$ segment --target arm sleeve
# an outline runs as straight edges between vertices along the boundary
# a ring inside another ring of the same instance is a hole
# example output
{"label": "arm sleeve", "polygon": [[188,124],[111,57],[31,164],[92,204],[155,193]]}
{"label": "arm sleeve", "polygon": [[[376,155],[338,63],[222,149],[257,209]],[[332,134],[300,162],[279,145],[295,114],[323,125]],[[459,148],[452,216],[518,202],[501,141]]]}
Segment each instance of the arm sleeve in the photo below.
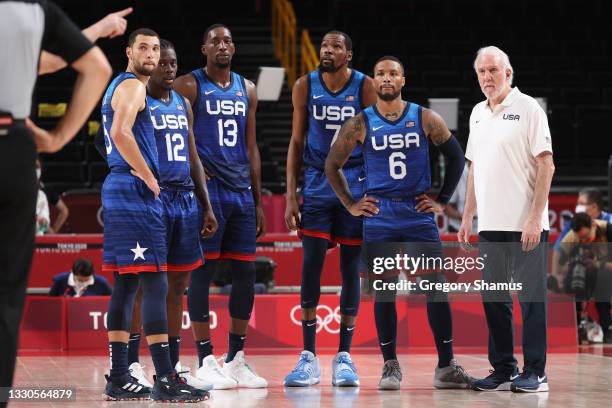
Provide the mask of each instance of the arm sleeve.
{"label": "arm sleeve", "polygon": [[94,46],[82,33],[80,29],[74,24],[60,8],[51,1],[47,1],[45,12],[45,26],[42,44],[43,49],[59,56],[70,64],[79,58]]}
{"label": "arm sleeve", "polygon": [[465,165],[464,153],[455,137],[451,135],[450,139],[438,146],[446,161],[446,174],[438,197],[438,201],[444,204],[448,203],[455,190],[463,172]]}
{"label": "arm sleeve", "polygon": [[50,296],[59,296],[62,295],[58,292],[60,292],[60,286],[59,284],[60,282],[61,281],[53,279],[53,284],[50,290],[49,295]]}
{"label": "arm sleeve", "polygon": [[531,152],[534,158],[543,152],[547,151],[552,153],[552,144],[551,135],[546,114],[542,108],[537,104],[531,114],[529,120],[529,126],[528,139]]}

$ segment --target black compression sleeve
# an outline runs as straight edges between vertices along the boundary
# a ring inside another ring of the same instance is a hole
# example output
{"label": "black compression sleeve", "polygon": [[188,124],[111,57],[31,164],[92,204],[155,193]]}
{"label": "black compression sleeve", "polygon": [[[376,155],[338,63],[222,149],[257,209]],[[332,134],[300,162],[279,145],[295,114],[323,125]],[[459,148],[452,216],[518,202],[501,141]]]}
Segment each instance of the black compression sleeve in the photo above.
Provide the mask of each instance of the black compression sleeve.
{"label": "black compression sleeve", "polygon": [[45,26],[42,44],[42,49],[57,55],[70,64],[79,58],[89,50],[93,45],[81,32],[81,31],[59,7],[55,5],[52,1],[48,1],[45,11]]}
{"label": "black compression sleeve", "polygon": [[445,158],[446,164],[446,172],[444,180],[438,199],[440,203],[446,204],[451,198],[464,170],[465,162],[464,153],[455,137],[451,135],[450,139],[441,145],[437,146]]}

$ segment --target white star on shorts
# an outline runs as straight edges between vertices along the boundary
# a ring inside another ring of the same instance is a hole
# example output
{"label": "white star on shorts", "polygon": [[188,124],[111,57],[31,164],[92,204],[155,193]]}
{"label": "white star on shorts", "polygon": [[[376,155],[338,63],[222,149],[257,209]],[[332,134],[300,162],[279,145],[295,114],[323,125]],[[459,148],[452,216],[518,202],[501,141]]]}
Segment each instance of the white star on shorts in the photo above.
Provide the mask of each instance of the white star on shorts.
{"label": "white star on shorts", "polygon": [[139,242],[137,242],[136,248],[131,249],[131,251],[135,254],[133,259],[134,261],[140,258],[140,259],[145,260],[144,253],[149,248],[144,248],[140,247]]}

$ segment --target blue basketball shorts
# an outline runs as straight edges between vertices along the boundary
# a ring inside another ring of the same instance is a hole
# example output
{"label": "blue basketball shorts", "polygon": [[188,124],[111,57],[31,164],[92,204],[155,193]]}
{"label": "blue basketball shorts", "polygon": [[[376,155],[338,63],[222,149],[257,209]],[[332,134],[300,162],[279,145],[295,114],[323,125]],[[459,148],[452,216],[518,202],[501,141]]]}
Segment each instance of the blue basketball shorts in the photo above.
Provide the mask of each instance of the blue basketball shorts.
{"label": "blue basketball shorts", "polygon": [[[218,178],[214,177],[207,182],[207,186],[212,207],[219,226],[214,236],[201,239],[201,245],[206,259],[231,259],[245,261],[256,261],[256,210],[251,188],[241,191],[234,191],[225,186]],[[202,220],[202,213],[200,209],[200,220]]]}
{"label": "blue basketball shorts", "polygon": [[102,271],[125,273],[156,272],[167,271],[167,253],[166,230],[163,206],[160,198],[155,198],[153,194],[142,180],[130,174],[111,171],[105,180],[102,190],[102,201],[104,226],[103,263]]}

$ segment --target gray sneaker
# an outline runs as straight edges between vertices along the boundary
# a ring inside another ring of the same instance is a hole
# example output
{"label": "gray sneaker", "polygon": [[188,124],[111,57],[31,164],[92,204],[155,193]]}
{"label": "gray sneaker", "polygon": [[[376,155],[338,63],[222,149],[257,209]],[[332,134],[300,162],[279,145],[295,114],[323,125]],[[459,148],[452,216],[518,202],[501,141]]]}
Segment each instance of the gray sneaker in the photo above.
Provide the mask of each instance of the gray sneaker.
{"label": "gray sneaker", "polygon": [[441,368],[436,367],[433,384],[436,389],[471,389],[475,379],[467,374],[467,373],[462,367],[458,365],[456,360],[452,359],[449,366]]}
{"label": "gray sneaker", "polygon": [[383,390],[399,390],[402,378],[402,374],[398,360],[392,359],[394,360],[387,360],[384,365],[381,379],[378,386],[378,389]]}

